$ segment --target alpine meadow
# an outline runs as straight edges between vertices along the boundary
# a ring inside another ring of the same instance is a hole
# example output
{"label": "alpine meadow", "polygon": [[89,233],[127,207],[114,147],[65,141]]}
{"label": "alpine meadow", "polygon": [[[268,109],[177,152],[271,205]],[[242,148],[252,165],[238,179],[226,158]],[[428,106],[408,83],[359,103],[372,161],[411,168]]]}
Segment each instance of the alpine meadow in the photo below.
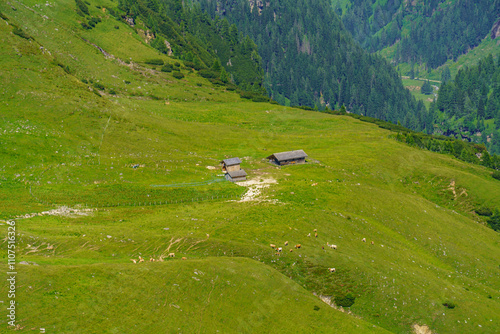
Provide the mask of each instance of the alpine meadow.
{"label": "alpine meadow", "polygon": [[[6,0],[0,2],[0,268],[5,278],[0,287],[0,333],[500,333],[500,163],[498,137],[500,61],[496,53],[455,72],[428,105],[405,88],[396,68],[380,55],[367,53],[395,45],[376,37],[381,33],[372,18],[363,35],[345,22],[358,23],[350,9],[356,1],[291,1],[69,0]],[[415,38],[401,29],[401,46]],[[442,7],[452,13],[463,0]],[[471,139],[480,130],[489,132],[480,140]],[[478,24],[474,39],[486,29]],[[453,99],[457,93],[464,97],[463,104]]]}

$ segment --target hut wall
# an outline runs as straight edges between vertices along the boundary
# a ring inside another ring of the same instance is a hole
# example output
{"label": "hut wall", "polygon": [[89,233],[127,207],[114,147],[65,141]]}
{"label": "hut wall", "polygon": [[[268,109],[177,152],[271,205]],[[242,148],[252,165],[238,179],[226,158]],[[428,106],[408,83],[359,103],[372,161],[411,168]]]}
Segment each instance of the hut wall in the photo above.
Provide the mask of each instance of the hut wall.
{"label": "hut wall", "polygon": [[236,171],[240,170],[240,165],[238,164],[239,165],[226,166],[226,170],[229,172],[232,171]]}
{"label": "hut wall", "polygon": [[300,158],[302,159],[287,160],[279,162],[276,163],[282,165],[297,164],[301,164],[305,163],[305,158]]}

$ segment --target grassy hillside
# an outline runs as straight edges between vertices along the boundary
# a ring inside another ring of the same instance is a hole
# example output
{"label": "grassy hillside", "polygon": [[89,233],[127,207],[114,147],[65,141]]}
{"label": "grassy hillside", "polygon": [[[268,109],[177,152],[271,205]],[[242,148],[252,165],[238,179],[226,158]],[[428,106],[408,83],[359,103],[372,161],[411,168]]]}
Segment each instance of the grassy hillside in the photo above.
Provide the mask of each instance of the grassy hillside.
{"label": "grassy hillside", "polygon": [[[42,6],[33,1],[1,3],[0,10],[8,20],[0,19],[0,89],[1,219],[16,219],[17,243],[17,263],[17,322],[21,331],[42,328],[56,333],[93,332],[291,332],[318,333],[411,332],[414,325],[426,325],[435,333],[492,333],[500,331],[499,234],[488,228],[474,210],[480,207],[500,208],[500,181],[491,178],[491,170],[458,161],[448,156],[414,149],[392,139],[388,131],[351,118],[246,101],[223,86],[215,86],[181,65],[185,78],[179,80],[144,63],[156,57],[173,64],[178,61],[157,53],[124,24],[100,9],[102,22],[89,32],[78,26],[74,1],[62,0]],[[218,161],[231,156],[240,157],[252,183],[241,185],[221,181]],[[278,168],[266,162],[268,154],[302,148],[309,154],[308,164]],[[323,302],[319,297],[339,303],[346,294],[356,299],[344,312]],[[91,10],[98,16],[97,6],[112,7],[115,2],[91,1]],[[2,267],[7,272],[7,242],[1,244]],[[0,293],[7,304],[7,285],[1,286]],[[32,39],[14,34],[15,25]],[[106,58],[91,42],[114,56]],[[280,256],[268,245],[284,247]],[[7,235],[7,225],[2,221],[0,234]],[[337,244],[337,251],[326,245]]]}

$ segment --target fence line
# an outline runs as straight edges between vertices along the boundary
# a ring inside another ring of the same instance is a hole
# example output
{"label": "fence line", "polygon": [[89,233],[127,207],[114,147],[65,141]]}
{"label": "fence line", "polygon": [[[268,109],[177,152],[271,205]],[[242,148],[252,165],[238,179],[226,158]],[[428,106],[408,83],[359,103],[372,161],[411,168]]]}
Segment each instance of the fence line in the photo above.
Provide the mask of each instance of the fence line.
{"label": "fence line", "polygon": [[[100,208],[123,207],[135,207],[156,206],[189,203],[211,201],[215,200],[232,199],[236,200],[241,199],[241,195],[217,195],[219,194],[202,197],[194,197],[186,199],[167,200],[161,201],[146,201],[132,202],[102,203],[76,203],[71,205],[81,205],[86,207],[84,208]],[[43,200],[36,198],[38,202],[47,205],[60,206],[67,205],[69,204],[63,204],[47,202]]]}

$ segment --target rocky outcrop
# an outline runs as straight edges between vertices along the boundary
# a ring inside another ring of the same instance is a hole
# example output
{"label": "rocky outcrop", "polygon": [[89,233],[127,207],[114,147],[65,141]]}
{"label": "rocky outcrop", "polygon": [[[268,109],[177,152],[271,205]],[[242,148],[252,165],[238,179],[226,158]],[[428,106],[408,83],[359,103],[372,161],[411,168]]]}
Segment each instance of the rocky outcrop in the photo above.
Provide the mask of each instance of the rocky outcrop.
{"label": "rocky outcrop", "polygon": [[129,26],[133,27],[135,26],[134,21],[134,19],[130,17],[126,17],[125,22],[126,20],[126,22]]}
{"label": "rocky outcrop", "polygon": [[491,39],[494,39],[500,36],[500,19],[498,19],[494,24],[491,31]]}

